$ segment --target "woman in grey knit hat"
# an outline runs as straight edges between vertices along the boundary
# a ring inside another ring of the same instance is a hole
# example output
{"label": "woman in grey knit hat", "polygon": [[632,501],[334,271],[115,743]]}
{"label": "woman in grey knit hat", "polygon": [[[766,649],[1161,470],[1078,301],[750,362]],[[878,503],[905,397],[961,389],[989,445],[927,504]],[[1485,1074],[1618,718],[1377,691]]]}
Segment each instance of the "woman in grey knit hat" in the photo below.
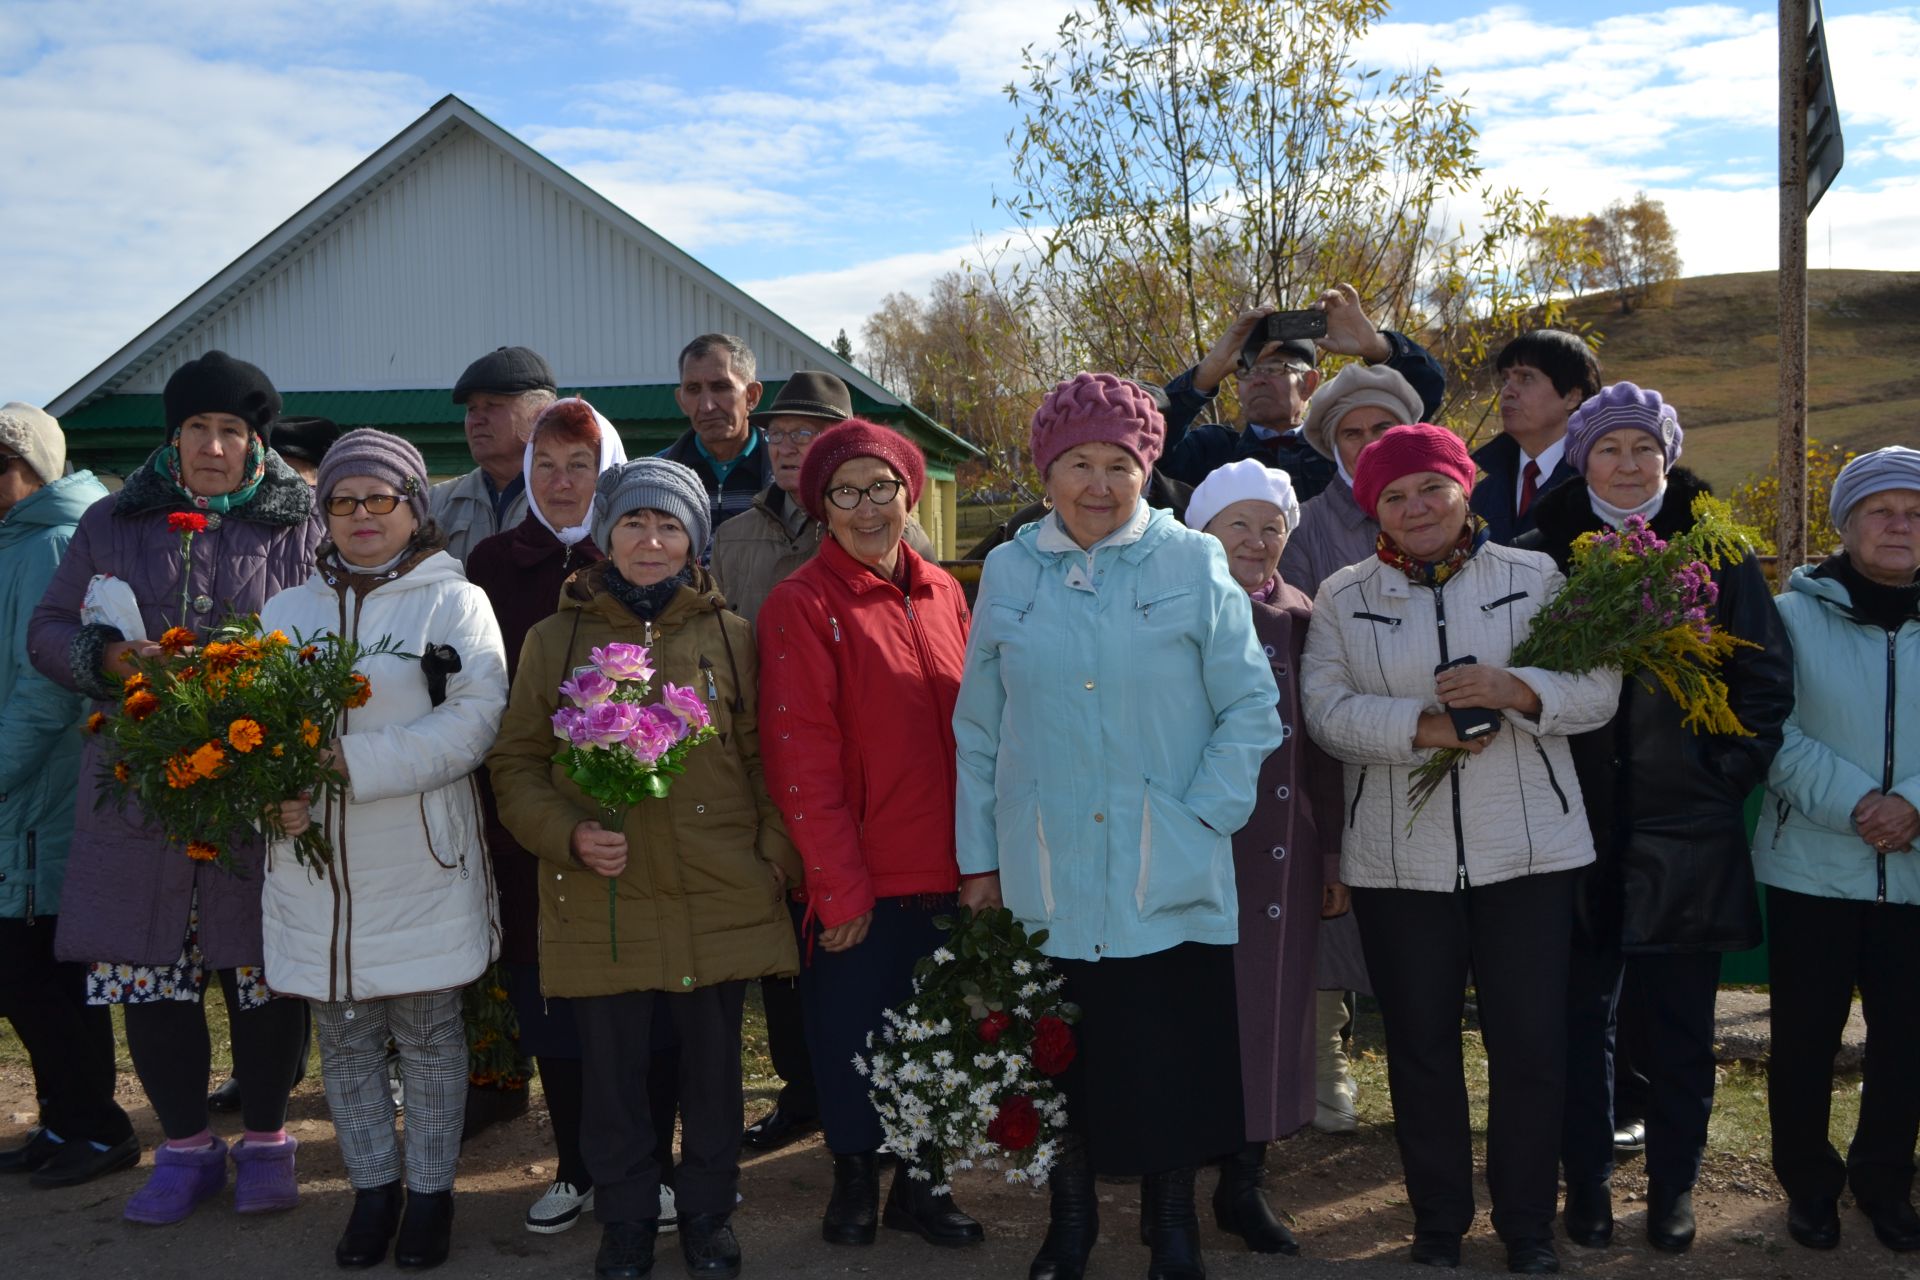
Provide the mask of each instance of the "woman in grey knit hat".
{"label": "woman in grey knit hat", "polygon": [[[571,998],[583,1052],[582,1150],[603,1232],[595,1270],[600,1276],[640,1276],[650,1272],[660,1221],[660,1168],[648,1094],[656,1013],[670,1020],[678,1046],[682,1139],[676,1186],[680,1243],[691,1275],[737,1276],[741,1250],[729,1223],[735,1200],[742,1126],[741,1025],[747,981],[797,972],[797,952],[782,893],[801,868],[765,786],[759,752],[756,651],[751,626],[730,611],[697,557],[710,536],[708,497],[693,472],[679,464],[650,457],[602,474],[597,488],[594,538],[608,558],[577,573],[564,587],[558,612],[531,627],[522,647],[505,722],[488,762],[502,821],[540,861],[540,967],[545,994]],[[610,644],[644,646],[655,695],[697,696],[720,737],[692,750],[666,798],[644,800],[616,817],[575,786],[555,756],[554,713],[563,705],[560,684]]]}

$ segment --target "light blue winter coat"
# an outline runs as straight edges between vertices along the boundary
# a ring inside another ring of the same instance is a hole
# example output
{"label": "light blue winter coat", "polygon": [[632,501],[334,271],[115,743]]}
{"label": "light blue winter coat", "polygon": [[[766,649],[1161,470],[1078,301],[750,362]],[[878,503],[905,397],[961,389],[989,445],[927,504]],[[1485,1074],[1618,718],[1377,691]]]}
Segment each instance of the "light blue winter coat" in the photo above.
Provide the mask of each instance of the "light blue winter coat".
{"label": "light blue winter coat", "polygon": [[46,589],[84,511],[108,492],[90,472],[81,471],[54,481],[14,506],[0,522],[0,634],[6,647],[0,653],[0,918],[56,915],[75,814],[74,800],[81,753],[82,697],[46,679],[27,660],[27,622]]}
{"label": "light blue winter coat", "polygon": [[1190,941],[1226,945],[1238,940],[1231,837],[1251,816],[1260,764],[1296,726],[1281,727],[1271,666],[1255,636],[1247,593],[1232,580],[1220,543],[1141,503],[1132,522],[1088,553],[1071,546],[1053,516],[1029,526],[986,558],[954,721],[958,758],[958,854],[962,874],[998,871],[1004,903],[1029,929],[1048,929],[1047,954],[1080,960],[1147,955]]}
{"label": "light blue winter coat", "polygon": [[1849,591],[1841,582],[1804,567],[1795,570],[1776,604],[1793,644],[1796,706],[1784,725],[1784,743],[1774,759],[1754,849],[1756,877],[1762,883],[1813,896],[1871,901],[1880,895],[1882,866],[1886,902],[1920,904],[1920,851],[1878,855],[1852,827],[1851,811],[1870,790],[1887,790],[1920,808],[1920,620],[1908,620],[1897,633],[1852,620]]}

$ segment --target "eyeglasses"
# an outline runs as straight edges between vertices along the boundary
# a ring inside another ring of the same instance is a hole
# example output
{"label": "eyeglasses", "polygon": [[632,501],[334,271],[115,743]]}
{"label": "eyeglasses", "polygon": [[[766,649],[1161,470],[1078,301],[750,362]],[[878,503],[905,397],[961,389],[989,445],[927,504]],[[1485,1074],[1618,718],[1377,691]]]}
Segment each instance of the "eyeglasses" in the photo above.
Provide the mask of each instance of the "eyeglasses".
{"label": "eyeglasses", "polygon": [[337,517],[348,517],[354,514],[357,507],[364,506],[369,514],[377,516],[393,513],[404,499],[396,494],[375,494],[360,498],[341,496],[329,497],[324,506],[329,515]]}
{"label": "eyeglasses", "polygon": [[786,431],[772,430],[765,430],[763,434],[768,444],[777,446],[787,444],[805,446],[819,433],[810,428]]}
{"label": "eyeglasses", "polygon": [[836,508],[851,511],[858,507],[863,496],[876,506],[888,506],[903,489],[903,482],[896,480],[881,480],[863,488],[841,486],[829,489],[826,496]]}
{"label": "eyeglasses", "polygon": [[1294,362],[1270,362],[1244,368],[1240,371],[1242,380],[1256,380],[1277,381],[1288,376],[1297,376],[1308,371],[1307,366]]}

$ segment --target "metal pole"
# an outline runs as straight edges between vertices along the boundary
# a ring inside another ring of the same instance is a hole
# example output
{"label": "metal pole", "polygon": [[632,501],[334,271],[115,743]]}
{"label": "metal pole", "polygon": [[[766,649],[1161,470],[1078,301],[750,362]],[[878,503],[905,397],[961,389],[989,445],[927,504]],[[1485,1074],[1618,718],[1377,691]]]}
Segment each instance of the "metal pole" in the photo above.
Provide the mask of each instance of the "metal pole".
{"label": "metal pole", "polygon": [[1810,0],[1779,0],[1779,256],[1778,507],[1776,539],[1782,586],[1787,573],[1807,561],[1806,482],[1806,370],[1807,360],[1806,231],[1807,65]]}

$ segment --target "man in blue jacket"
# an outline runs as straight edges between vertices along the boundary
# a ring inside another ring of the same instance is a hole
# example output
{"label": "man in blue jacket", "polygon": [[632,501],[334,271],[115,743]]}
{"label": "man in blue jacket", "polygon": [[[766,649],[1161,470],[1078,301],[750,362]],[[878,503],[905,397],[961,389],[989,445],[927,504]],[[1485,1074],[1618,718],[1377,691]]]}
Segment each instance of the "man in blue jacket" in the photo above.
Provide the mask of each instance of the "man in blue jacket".
{"label": "man in blue jacket", "polygon": [[1589,345],[1576,334],[1544,328],[1523,333],[1508,343],[1495,359],[1501,385],[1499,397],[1502,433],[1472,454],[1483,475],[1473,491],[1470,507],[1487,521],[1491,541],[1508,545],[1534,528],[1533,505],[1542,495],[1578,473],[1564,460],[1564,440],[1570,415],[1587,399],[1601,392],[1601,369]]}
{"label": "man in blue jacket", "polygon": [[[1374,328],[1352,285],[1340,284],[1324,293],[1311,307],[1327,312],[1327,334],[1319,339],[1269,343],[1249,351],[1248,339],[1273,308],[1246,311],[1228,327],[1200,363],[1167,383],[1166,449],[1155,471],[1190,486],[1199,484],[1213,469],[1247,457],[1287,472],[1302,503],[1319,493],[1336,473],[1332,462],[1313,449],[1299,433],[1310,397],[1319,384],[1318,358],[1321,352],[1361,357],[1369,364],[1385,364],[1403,375],[1422,400],[1424,417],[1434,417],[1445,395],[1445,376],[1436,359],[1401,333]],[[1205,411],[1229,373],[1236,374],[1243,429],[1216,422],[1189,425]]]}
{"label": "man in blue jacket", "polygon": [[127,1116],[114,1100],[116,1065],[109,1009],[85,1004],[84,965],[55,961],[53,944],[80,767],[82,699],[41,676],[27,661],[27,626],[85,510],[107,492],[89,471],[64,476],[66,443],[56,420],[35,407],[15,402],[0,408],[0,868],[0,1007],[31,1056],[42,1120],[21,1146],[0,1152],[0,1175],[20,1175],[37,1187],[70,1187],[137,1164],[140,1149]]}

